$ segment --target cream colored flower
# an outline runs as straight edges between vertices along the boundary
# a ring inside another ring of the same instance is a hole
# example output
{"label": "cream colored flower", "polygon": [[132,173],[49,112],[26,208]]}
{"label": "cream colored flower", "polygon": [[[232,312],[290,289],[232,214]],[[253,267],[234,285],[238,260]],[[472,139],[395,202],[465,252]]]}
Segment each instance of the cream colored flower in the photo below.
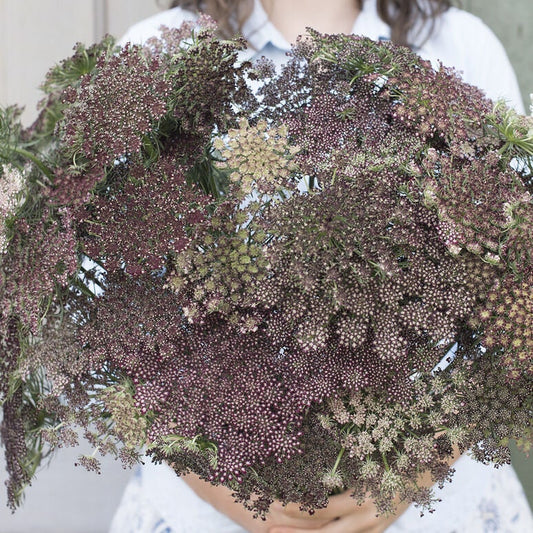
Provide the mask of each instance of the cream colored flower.
{"label": "cream colored flower", "polygon": [[16,168],[10,165],[3,164],[0,182],[0,254],[6,253],[7,247],[7,240],[5,223],[7,218],[15,213],[16,209],[23,203],[24,199],[21,193],[24,183],[24,179],[22,173]]}
{"label": "cream colored flower", "polygon": [[289,144],[288,137],[288,130],[286,126],[272,127],[264,120],[260,120],[256,125],[250,126],[248,120],[242,119],[239,123],[239,128],[229,130],[226,143],[220,138],[214,142],[214,146],[226,160],[220,166],[231,171],[229,177],[231,182],[238,187],[243,194],[248,195],[254,190],[270,193],[284,187],[290,177],[291,172],[296,169],[292,158],[300,149]]}

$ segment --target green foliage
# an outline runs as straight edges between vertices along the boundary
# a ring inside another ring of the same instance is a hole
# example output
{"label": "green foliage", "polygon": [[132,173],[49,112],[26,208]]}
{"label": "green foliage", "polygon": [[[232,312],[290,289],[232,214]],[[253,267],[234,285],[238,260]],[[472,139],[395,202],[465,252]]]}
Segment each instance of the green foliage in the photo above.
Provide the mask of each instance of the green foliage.
{"label": "green foliage", "polygon": [[531,190],[531,181],[533,178],[533,117],[520,115],[501,101],[496,103],[493,113],[489,116],[487,121],[488,131],[492,134],[497,136],[503,143],[499,150],[501,154],[516,158],[516,164],[517,168],[521,173],[525,182]]}
{"label": "green foliage", "polygon": [[44,81],[41,86],[42,91],[46,94],[52,94],[57,95],[67,88],[77,84],[82,77],[93,72],[96,66],[98,59],[103,55],[108,55],[116,51],[115,40],[112,36],[106,36],[103,40],[88,47],[82,43],[77,43],[74,48],[74,54],[70,57],[57,64],[49,70]]}
{"label": "green foliage", "polygon": [[207,459],[208,463],[212,469],[216,469],[218,461],[217,457],[218,451],[217,444],[200,435],[191,438],[178,435],[169,434],[160,438],[161,442],[156,441],[148,445],[148,450],[156,448],[169,457],[175,454],[183,452],[199,455]]}

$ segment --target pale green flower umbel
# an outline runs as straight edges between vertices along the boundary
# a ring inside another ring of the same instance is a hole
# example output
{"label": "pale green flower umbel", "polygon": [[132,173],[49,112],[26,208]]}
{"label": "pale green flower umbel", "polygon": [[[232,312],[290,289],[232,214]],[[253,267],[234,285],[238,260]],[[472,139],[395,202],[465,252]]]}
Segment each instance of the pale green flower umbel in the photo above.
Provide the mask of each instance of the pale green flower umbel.
{"label": "pale green flower umbel", "polygon": [[239,128],[229,130],[228,135],[228,147],[221,138],[215,140],[214,144],[226,161],[220,166],[232,170],[230,177],[231,182],[237,185],[244,195],[249,194],[254,190],[270,193],[284,186],[295,166],[292,160],[294,155],[299,151],[298,147],[290,146],[288,142],[288,132],[285,124],[278,127],[269,126],[265,120],[260,120],[255,126],[251,126],[245,118],[239,122]]}
{"label": "pale green flower umbel", "polygon": [[22,204],[24,199],[21,193],[23,187],[24,181],[22,173],[16,168],[10,165],[3,164],[0,180],[0,253],[4,254],[7,249],[6,220],[15,213],[18,207]]}

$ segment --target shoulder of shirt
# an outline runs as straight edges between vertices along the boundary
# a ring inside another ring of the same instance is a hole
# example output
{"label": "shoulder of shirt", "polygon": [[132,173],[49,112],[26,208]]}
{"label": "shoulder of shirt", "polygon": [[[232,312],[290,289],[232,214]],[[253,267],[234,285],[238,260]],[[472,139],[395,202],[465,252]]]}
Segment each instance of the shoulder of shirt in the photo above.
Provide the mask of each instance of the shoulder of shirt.
{"label": "shoulder of shirt", "polygon": [[447,65],[455,67],[463,74],[466,81],[482,88],[492,99],[505,98],[518,112],[523,112],[523,104],[515,74],[504,47],[493,31],[476,15],[455,7],[451,7],[439,17],[434,32],[427,42],[428,49],[432,47],[441,51],[449,61]]}
{"label": "shoulder of shirt", "polygon": [[198,19],[197,16],[192,12],[179,7],[175,7],[155,14],[131,26],[120,39],[118,44],[123,45],[129,42],[133,44],[142,44],[148,39],[158,35],[161,26],[166,26],[170,28],[177,28],[184,22]]}
{"label": "shoulder of shirt", "polygon": [[488,39],[492,40],[499,45],[500,43],[492,30],[477,16],[471,13],[456,7],[451,7],[439,17],[439,31],[445,31],[449,38],[455,38],[463,41],[474,42],[483,39]]}

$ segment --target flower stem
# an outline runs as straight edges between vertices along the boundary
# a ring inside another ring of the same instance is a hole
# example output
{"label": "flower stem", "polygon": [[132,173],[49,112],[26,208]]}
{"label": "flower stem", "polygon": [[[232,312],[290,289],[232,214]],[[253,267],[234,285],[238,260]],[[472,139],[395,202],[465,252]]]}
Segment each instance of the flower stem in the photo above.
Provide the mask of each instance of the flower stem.
{"label": "flower stem", "polygon": [[51,181],[53,180],[53,173],[51,169],[45,165],[42,161],[29,151],[23,148],[16,147],[12,149],[14,152],[31,161],[36,165],[47,178]]}
{"label": "flower stem", "polygon": [[335,474],[339,466],[343,456],[345,452],[345,447],[342,447],[338,455],[335,463],[332,469],[332,474]]}

